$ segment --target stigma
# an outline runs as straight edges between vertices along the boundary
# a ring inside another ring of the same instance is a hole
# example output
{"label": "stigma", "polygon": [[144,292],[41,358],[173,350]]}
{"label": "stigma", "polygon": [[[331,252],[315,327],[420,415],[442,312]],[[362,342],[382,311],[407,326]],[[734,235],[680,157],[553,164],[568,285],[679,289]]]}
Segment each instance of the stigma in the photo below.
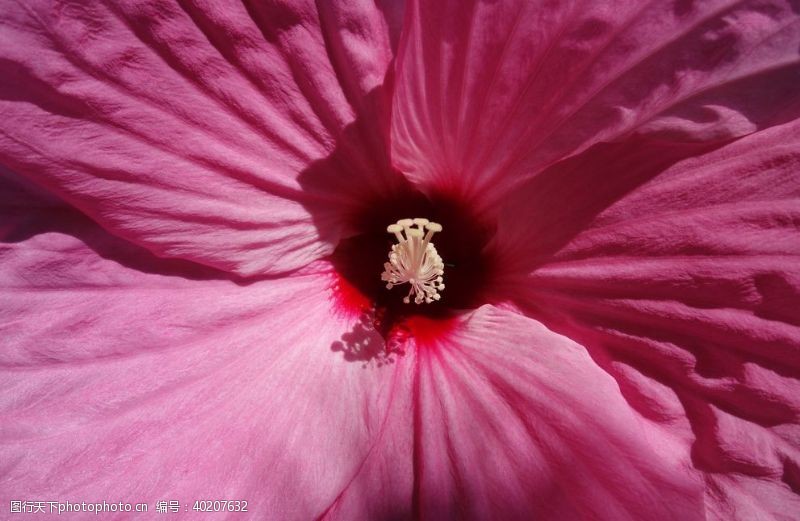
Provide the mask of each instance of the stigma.
{"label": "stigma", "polygon": [[385,264],[381,279],[387,283],[386,288],[391,290],[394,286],[407,283],[411,286],[408,293],[402,300],[408,304],[413,297],[415,304],[430,303],[441,299],[440,293],[445,287],[443,280],[444,264],[431,240],[435,233],[442,231],[441,225],[424,218],[402,219],[387,227],[387,232],[395,235],[399,243],[393,245],[388,255],[389,259]]}

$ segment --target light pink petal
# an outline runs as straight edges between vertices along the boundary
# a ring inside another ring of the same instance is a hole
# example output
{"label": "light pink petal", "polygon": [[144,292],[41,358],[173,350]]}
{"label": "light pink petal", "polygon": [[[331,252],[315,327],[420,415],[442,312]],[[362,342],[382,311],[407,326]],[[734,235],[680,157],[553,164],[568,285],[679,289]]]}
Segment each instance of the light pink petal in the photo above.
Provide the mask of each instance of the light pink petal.
{"label": "light pink petal", "polygon": [[414,459],[416,472],[415,505],[420,519],[543,519],[576,520],[703,519],[702,481],[689,467],[689,444],[637,415],[624,400],[615,381],[594,363],[583,347],[551,331],[538,322],[512,312],[486,306],[454,325],[451,335],[444,341],[419,346],[413,354],[417,372],[414,399],[416,403]]}
{"label": "light pink petal", "polygon": [[489,203],[521,177],[531,175],[550,163],[581,151],[595,143],[615,140],[632,133],[681,141],[717,141],[740,136],[796,116],[800,110],[800,59],[800,14],[791,0],[761,0],[570,2],[525,1],[497,2],[450,2],[411,2],[399,54],[392,134],[393,159],[397,167],[426,187],[456,187]]}
{"label": "light pink petal", "polygon": [[[7,510],[10,500],[112,501],[147,502],[153,518],[156,500],[178,500],[190,510],[174,517],[196,519],[192,501],[207,499],[247,500],[249,513],[236,515],[264,519],[313,519],[328,510],[355,476],[381,436],[396,380],[403,378],[394,365],[352,363],[335,347],[353,336],[380,345],[380,337],[360,330],[358,320],[331,310],[328,278],[317,275],[239,285],[203,272],[161,275],[149,271],[175,272],[175,262],[156,259],[144,249],[128,245],[73,214],[60,214],[71,233],[37,230],[22,223],[0,243],[0,408],[0,499]],[[127,519],[131,516],[107,514],[107,519]],[[42,209],[38,216],[54,217]]]}
{"label": "light pink petal", "polygon": [[341,232],[343,210],[362,192],[391,178],[385,148],[388,102],[382,87],[392,57],[398,9],[364,3],[348,6],[307,2],[268,6],[260,2],[220,4],[205,0],[178,2],[156,0],[103,3],[4,0],[0,9],[0,113],[0,163],[55,192],[112,231],[162,256],[180,257],[244,275],[282,273],[329,253]]}
{"label": "light pink petal", "polygon": [[392,383],[392,394],[386,413],[386,418],[375,438],[375,442],[356,475],[341,491],[339,495],[320,519],[348,521],[360,520],[397,521],[432,518],[429,512],[419,512],[415,498],[415,445],[415,416],[414,385],[417,372],[416,359],[412,351],[406,351],[404,356],[396,358],[394,362],[397,366]]}
{"label": "light pink petal", "polygon": [[562,175],[542,174],[548,183],[533,181],[510,200],[496,239],[510,270],[504,287],[523,308],[550,327],[584,344],[605,370],[616,378],[628,402],[644,417],[665,426],[693,444],[692,464],[706,475],[708,512],[711,519],[791,519],[800,509],[800,257],[800,122],[767,129],[697,157],[675,161],[661,143],[635,143],[595,148],[558,169]]}

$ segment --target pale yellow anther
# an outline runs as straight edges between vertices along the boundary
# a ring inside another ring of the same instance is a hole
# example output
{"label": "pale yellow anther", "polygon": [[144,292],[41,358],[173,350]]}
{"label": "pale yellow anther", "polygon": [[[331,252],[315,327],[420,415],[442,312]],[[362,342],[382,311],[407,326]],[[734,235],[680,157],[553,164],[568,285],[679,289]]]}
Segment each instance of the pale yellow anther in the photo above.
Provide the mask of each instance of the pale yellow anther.
{"label": "pale yellow anther", "polygon": [[[417,304],[434,302],[441,299],[440,291],[444,289],[443,277],[444,263],[430,240],[435,233],[442,231],[442,226],[422,217],[412,219],[402,219],[386,227],[388,232],[394,234],[399,243],[393,245],[381,276],[382,280],[386,282],[387,289],[391,289],[396,285],[407,283],[411,286],[409,292],[402,300],[409,304],[412,296]],[[411,228],[414,224],[418,228]]]}
{"label": "pale yellow anther", "polygon": [[432,222],[429,222],[425,224],[425,228],[430,231],[434,232],[434,233],[443,231],[442,230],[442,226],[440,224]]}

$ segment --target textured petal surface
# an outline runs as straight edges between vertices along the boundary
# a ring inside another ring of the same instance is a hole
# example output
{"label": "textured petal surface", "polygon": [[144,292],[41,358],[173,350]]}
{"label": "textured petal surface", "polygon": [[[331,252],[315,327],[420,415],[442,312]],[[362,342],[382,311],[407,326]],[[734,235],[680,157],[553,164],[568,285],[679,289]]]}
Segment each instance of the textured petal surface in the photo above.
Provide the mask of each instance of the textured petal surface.
{"label": "textured petal surface", "polygon": [[454,326],[448,340],[418,347],[414,361],[417,367],[415,432],[416,504],[421,519],[606,519],[610,520],[667,519],[703,519],[701,479],[689,468],[689,445],[636,415],[624,400],[616,383],[593,362],[583,347],[551,331],[538,322],[512,312],[485,306]]}
{"label": "textured petal surface", "polygon": [[427,512],[417,513],[414,507],[415,474],[414,401],[413,387],[417,370],[413,353],[409,350],[404,355],[394,359],[396,367],[392,384],[392,399],[387,408],[386,419],[367,457],[359,468],[358,474],[342,489],[340,494],[320,519],[342,521],[360,520],[379,521],[403,521],[411,519],[437,519]]}
{"label": "textured petal surface", "polygon": [[[213,277],[213,272],[179,270],[183,276],[150,273],[175,271],[178,263],[154,258],[148,251],[121,242],[74,213],[61,212],[59,232],[36,227],[30,217],[7,229],[0,247],[0,346],[0,496],[6,513],[10,499],[148,502],[152,514],[158,500],[179,500],[191,511],[196,499],[247,499],[250,518],[311,520],[325,512],[355,475],[381,435],[399,374],[393,365],[353,363],[334,348],[359,320],[331,312],[327,277],[303,276],[242,286]],[[54,221],[51,209],[41,209],[38,214]],[[214,519],[226,515],[200,514]],[[129,518],[107,514],[108,519]]]}
{"label": "textured petal surface", "polygon": [[628,1],[607,2],[569,1],[452,2],[412,2],[408,7],[404,37],[399,52],[392,132],[393,161],[421,185],[455,187],[488,203],[514,181],[594,144],[634,133],[680,141],[716,141],[746,134],[777,122],[785,122],[798,114],[800,71],[800,8],[794,0]]}
{"label": "textured petal surface", "polygon": [[[0,112],[0,163],[55,191],[110,230],[162,256],[180,257],[244,275],[287,272],[329,252],[340,234],[342,208],[387,173],[385,143],[388,103],[381,90],[390,61],[400,9],[364,2],[341,7],[329,2],[234,2],[146,0],[100,3],[3,0],[0,4]],[[300,175],[336,150],[338,159],[314,170],[318,186],[325,180],[325,191],[301,184]]]}
{"label": "textured petal surface", "polygon": [[617,379],[628,402],[643,416],[672,429],[675,434],[693,442],[693,466],[706,473],[709,517],[713,519],[795,519],[800,509],[800,246],[800,123],[791,123],[762,131],[694,158],[682,159],[687,150],[660,142],[640,141],[597,147],[535,178],[509,202],[497,238],[510,274],[507,289],[528,311],[552,328],[584,344],[598,363]]}

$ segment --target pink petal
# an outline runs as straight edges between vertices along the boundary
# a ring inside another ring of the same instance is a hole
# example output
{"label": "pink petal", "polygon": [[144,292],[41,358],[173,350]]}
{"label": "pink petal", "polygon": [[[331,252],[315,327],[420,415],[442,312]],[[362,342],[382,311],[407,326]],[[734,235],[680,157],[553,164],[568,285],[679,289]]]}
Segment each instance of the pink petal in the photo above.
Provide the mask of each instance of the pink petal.
{"label": "pink petal", "polygon": [[[221,6],[206,0],[176,3],[163,0],[126,1],[110,4],[36,1],[6,4],[0,11],[0,112],[0,163],[49,188],[114,232],[162,256],[180,257],[244,275],[287,272],[330,252],[342,228],[341,208],[389,173],[384,142],[388,102],[380,89],[393,54],[391,40],[398,13],[381,5],[335,6],[323,2],[319,11],[310,1],[269,7],[256,2]],[[336,151],[336,161],[315,164]],[[314,166],[310,181],[300,177]]]}
{"label": "pink petal", "polygon": [[0,243],[0,336],[3,348],[0,352],[0,482],[0,499],[7,509],[10,499],[147,502],[152,513],[157,500],[179,500],[190,512],[178,517],[191,519],[194,499],[247,499],[250,517],[307,520],[323,514],[357,474],[379,436],[390,406],[394,382],[402,377],[394,365],[352,363],[334,348],[349,329],[362,341],[381,342],[377,335],[364,332],[355,318],[334,314],[329,303],[329,279],[323,276],[300,276],[242,286],[204,273],[190,277],[142,272],[144,266],[170,272],[175,262],[156,259],[143,249],[127,246],[83,220],[64,214],[62,220],[70,219],[71,234],[21,228],[11,242]]}
{"label": "pink petal", "polygon": [[420,519],[703,519],[701,480],[689,470],[689,444],[637,415],[623,398],[615,382],[596,365],[582,347],[523,316],[486,305],[456,327],[448,341],[418,347],[414,355],[417,368],[414,459],[416,471],[415,500]]}
{"label": "pink petal", "polygon": [[800,71],[797,52],[800,41],[800,16],[790,0],[746,1],[718,0],[698,2],[549,2],[520,0],[511,2],[411,2],[405,35],[398,58],[398,76],[393,119],[393,159],[397,167],[423,186],[459,186],[469,195],[481,198],[487,205],[522,176],[531,175],[557,160],[579,152],[596,143],[615,140],[631,133],[667,138],[676,141],[718,141],[746,134],[798,115]]}
{"label": "pink petal", "polygon": [[[593,149],[563,167],[545,185],[535,179],[510,202],[497,244],[517,273],[506,280],[506,288],[524,308],[556,330],[584,344],[601,366],[617,380],[627,400],[641,415],[670,429],[676,436],[693,442],[692,465],[706,474],[708,516],[717,519],[787,519],[786,512],[800,512],[800,292],[800,176],[800,121],[764,130],[703,155],[674,162],[662,153],[664,144],[634,143]],[[564,211],[543,201],[571,201],[572,221]],[[614,159],[612,152],[627,155],[629,145],[639,151],[627,161]],[[536,218],[550,210],[554,213],[544,223]],[[571,187],[558,187],[560,177]]]}
{"label": "pink petal", "polygon": [[393,388],[385,419],[370,451],[356,475],[342,490],[340,494],[320,519],[348,521],[359,520],[400,521],[410,519],[428,519],[428,512],[415,516],[414,492],[415,488],[414,452],[415,442],[414,417],[414,383],[417,370],[414,355],[407,350],[405,356],[396,359],[397,368],[392,384]]}

